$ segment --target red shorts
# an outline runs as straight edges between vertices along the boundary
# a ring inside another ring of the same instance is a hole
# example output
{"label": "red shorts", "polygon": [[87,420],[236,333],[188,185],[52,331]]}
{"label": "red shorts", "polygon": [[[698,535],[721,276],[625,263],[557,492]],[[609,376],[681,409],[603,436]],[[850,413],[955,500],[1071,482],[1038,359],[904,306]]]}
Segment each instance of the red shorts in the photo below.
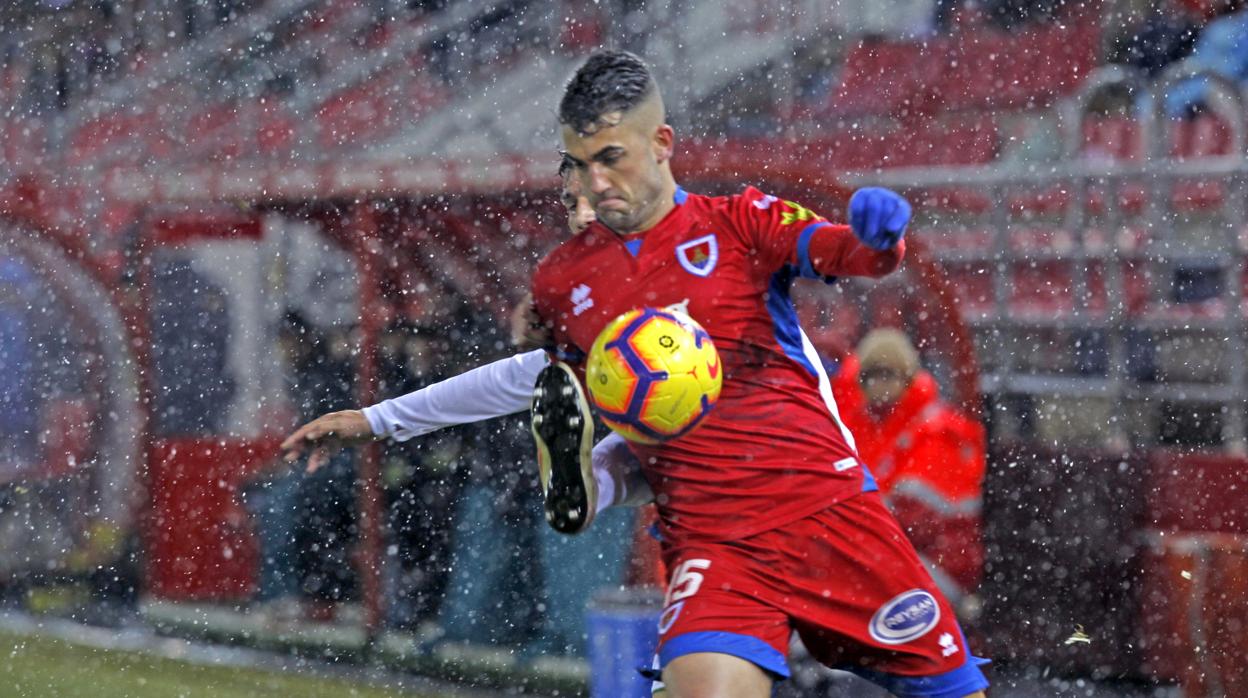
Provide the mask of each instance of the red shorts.
{"label": "red shorts", "polygon": [[838,503],[805,519],[742,540],[664,547],[664,560],[672,574],[660,624],[658,659],[660,668],[678,656],[699,652],[725,653],[744,658],[778,677],[788,677],[786,658],[792,631],[796,630],[812,656],[829,667],[853,671],[873,680],[899,696],[947,697],[967,695],[988,686],[978,666],[985,661],[971,656],[953,612],[877,492],[868,492]]}

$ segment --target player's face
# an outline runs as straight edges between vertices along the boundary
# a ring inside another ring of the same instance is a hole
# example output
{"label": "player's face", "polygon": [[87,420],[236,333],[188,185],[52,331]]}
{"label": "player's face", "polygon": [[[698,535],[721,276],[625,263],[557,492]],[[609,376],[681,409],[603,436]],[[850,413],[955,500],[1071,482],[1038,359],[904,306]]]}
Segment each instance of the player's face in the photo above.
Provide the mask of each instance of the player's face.
{"label": "player's face", "polygon": [[604,125],[591,134],[582,134],[569,127],[563,127],[563,139],[566,155],[573,164],[572,176],[578,180],[598,219],[613,230],[622,234],[642,231],[654,223],[655,213],[660,207],[664,184],[661,164],[670,153],[671,129],[665,125],[658,126],[656,132],[645,120],[628,113],[617,113],[603,116]]}
{"label": "player's face", "polygon": [[561,201],[567,213],[569,229],[574,234],[579,233],[596,220],[594,210],[587,197],[583,195],[579,179],[574,174],[570,173],[565,177],[564,185],[561,195]]}
{"label": "player's face", "polygon": [[863,367],[859,375],[859,379],[865,396],[871,408],[878,410],[885,409],[897,402],[902,396],[911,379],[904,372],[891,367],[883,366]]}

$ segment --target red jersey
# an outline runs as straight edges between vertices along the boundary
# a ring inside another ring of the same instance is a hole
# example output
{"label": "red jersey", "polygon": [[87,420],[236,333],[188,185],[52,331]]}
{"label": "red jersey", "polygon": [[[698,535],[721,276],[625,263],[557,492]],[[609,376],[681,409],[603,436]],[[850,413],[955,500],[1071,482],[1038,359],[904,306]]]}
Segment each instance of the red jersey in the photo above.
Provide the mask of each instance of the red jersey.
{"label": "red jersey", "polygon": [[795,279],[884,273],[896,267],[903,247],[879,253],[860,244],[847,226],[833,225],[803,207],[748,188],[739,196],[707,197],[676,190],[674,209],[653,228],[635,236],[621,236],[597,222],[550,252],[533,275],[533,294],[538,314],[552,325],[557,351],[569,362],[579,365],[600,331],[619,314],[640,306],[658,307],[686,303],[686,311],[712,335],[725,370],[720,400],[698,428],[683,437],[653,446],[632,445],[655,496],[665,539],[677,543],[699,540],[731,540],[769,530],[812,514],[857,493],[877,489],[873,478],[858,458],[853,439],[841,421],[822,362],[798,325],[788,290]]}

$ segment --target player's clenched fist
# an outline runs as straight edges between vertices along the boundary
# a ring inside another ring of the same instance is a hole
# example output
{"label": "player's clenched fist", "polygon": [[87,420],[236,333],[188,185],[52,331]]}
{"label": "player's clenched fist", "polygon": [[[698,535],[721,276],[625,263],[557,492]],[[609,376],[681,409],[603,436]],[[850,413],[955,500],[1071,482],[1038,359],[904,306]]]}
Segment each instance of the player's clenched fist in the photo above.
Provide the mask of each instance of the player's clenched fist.
{"label": "player's clenched fist", "polygon": [[281,446],[286,462],[292,462],[310,451],[307,463],[307,473],[315,472],[335,452],[345,447],[357,444],[375,438],[363,411],[350,410],[326,414],[300,427],[282,442]]}
{"label": "player's clenched fist", "polygon": [[863,244],[876,250],[888,250],[895,246],[903,237],[912,212],[910,204],[900,195],[888,189],[875,187],[858,189],[851,197],[849,205],[849,221],[854,234]]}

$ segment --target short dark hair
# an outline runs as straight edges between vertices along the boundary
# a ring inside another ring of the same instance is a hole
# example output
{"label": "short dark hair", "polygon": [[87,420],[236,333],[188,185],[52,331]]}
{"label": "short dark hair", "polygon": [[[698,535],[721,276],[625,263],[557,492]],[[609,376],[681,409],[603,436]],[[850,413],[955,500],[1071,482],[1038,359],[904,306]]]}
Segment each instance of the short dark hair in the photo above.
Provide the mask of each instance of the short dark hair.
{"label": "short dark hair", "polygon": [[583,134],[591,132],[597,128],[603,115],[616,111],[629,111],[643,101],[657,88],[654,79],[643,61],[635,54],[620,50],[602,49],[591,54],[576,72],[566,86],[559,108],[559,122]]}

